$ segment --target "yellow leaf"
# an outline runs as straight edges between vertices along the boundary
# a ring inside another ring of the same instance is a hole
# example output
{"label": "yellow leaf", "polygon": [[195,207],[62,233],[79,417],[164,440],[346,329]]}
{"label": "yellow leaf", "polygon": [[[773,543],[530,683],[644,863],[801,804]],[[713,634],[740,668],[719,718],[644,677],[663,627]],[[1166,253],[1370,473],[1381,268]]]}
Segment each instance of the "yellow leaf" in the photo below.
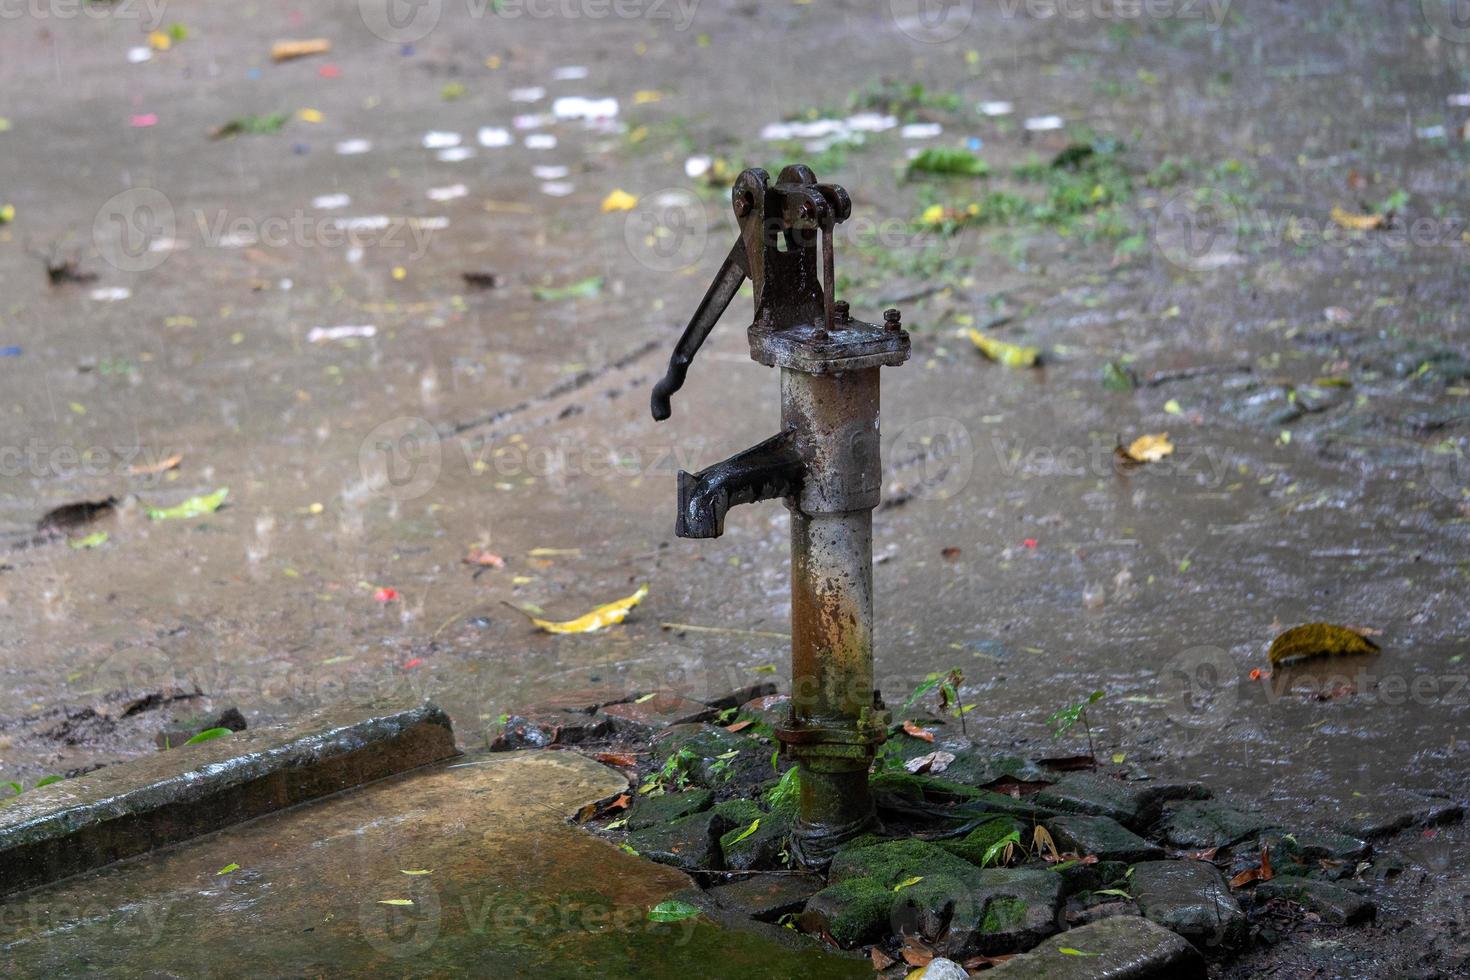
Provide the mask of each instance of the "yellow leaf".
{"label": "yellow leaf", "polygon": [[923,880],[923,876],[915,876],[906,879],[896,884],[892,890],[896,892],[908,887],[915,885]]}
{"label": "yellow leaf", "polygon": [[926,208],[922,214],[920,220],[923,224],[932,225],[937,225],[943,222],[944,214],[944,207],[937,203]]}
{"label": "yellow leaf", "polygon": [[1294,627],[1281,634],[1272,642],[1268,655],[1272,665],[1320,656],[1334,656],[1377,653],[1379,649],[1377,645],[1356,631],[1345,627],[1323,623],[1313,623]]}
{"label": "yellow leaf", "polygon": [[166,33],[162,31],[153,31],[148,36],[149,44],[156,50],[165,51],[170,49],[172,42],[171,37]]}
{"label": "yellow leaf", "polygon": [[311,123],[318,123],[322,122],[324,117],[322,112],[313,108],[302,108],[297,113],[298,117],[302,122]]}
{"label": "yellow leaf", "polygon": [[1041,351],[1037,348],[1012,344],[989,337],[974,328],[969,328],[967,332],[970,339],[985,356],[1008,367],[1028,367],[1037,365]]}
{"label": "yellow leaf", "polygon": [[387,900],[379,900],[378,904],[381,904],[393,906],[412,906],[415,904],[413,900],[409,899],[389,899]]}
{"label": "yellow leaf", "polygon": [[1149,434],[1138,437],[1126,448],[1125,452],[1129,459],[1139,463],[1148,463],[1155,462],[1173,453],[1175,446],[1169,441],[1167,433]]}
{"label": "yellow leaf", "polygon": [[649,592],[646,584],[641,586],[631,595],[599,607],[580,617],[569,621],[557,622],[531,617],[531,621],[539,628],[549,633],[556,634],[588,633],[623,622],[629,612],[643,600]]}
{"label": "yellow leaf", "polygon": [[218,490],[211,494],[193,497],[180,504],[167,508],[148,508],[147,515],[151,520],[186,519],[205,515],[217,511],[224,503],[230,490],[226,487]]}
{"label": "yellow leaf", "polygon": [[400,869],[402,874],[413,876],[420,876],[427,875],[432,873],[432,869]]}
{"label": "yellow leaf", "polygon": [[640,90],[634,93],[633,102],[636,105],[640,105],[659,102],[662,98],[662,93],[656,90]]}
{"label": "yellow leaf", "polygon": [[1169,399],[1163,406],[1165,413],[1173,415],[1182,415],[1183,411],[1182,407],[1176,399]]}
{"label": "yellow leaf", "polygon": [[607,213],[630,210],[636,206],[638,198],[620,189],[615,189],[601,202],[601,213]]}
{"label": "yellow leaf", "polygon": [[1349,212],[1335,205],[1331,211],[1330,217],[1333,222],[1346,229],[1363,231],[1381,228],[1385,222],[1385,216],[1373,214],[1363,215]]}

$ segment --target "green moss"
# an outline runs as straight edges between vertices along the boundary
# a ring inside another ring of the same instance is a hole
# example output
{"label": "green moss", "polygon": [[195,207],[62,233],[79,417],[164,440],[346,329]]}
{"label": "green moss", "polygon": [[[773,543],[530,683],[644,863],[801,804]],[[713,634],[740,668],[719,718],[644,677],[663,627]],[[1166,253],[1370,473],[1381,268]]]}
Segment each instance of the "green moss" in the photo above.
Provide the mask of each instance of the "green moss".
{"label": "green moss", "polygon": [[891,907],[894,897],[892,892],[869,879],[853,878],[828,887],[812,900],[832,910],[825,921],[827,931],[841,945],[849,947],[879,938],[887,931]]}
{"label": "green moss", "polygon": [[942,802],[956,798],[971,799],[979,798],[982,794],[981,790],[929,776],[916,775],[901,771],[886,771],[875,774],[870,780],[870,787],[876,792],[888,793],[910,801]]}
{"label": "green moss", "polygon": [[1017,929],[1023,925],[1028,906],[1025,901],[1014,897],[997,897],[990,900],[980,921],[980,931],[985,934],[993,934]]}
{"label": "green moss", "polygon": [[982,866],[983,857],[986,851],[997,842],[1013,832],[1024,832],[1024,827],[1021,822],[1011,817],[1000,816],[981,824],[964,837],[958,840],[940,842],[939,845],[947,851],[968,861],[977,866]]}
{"label": "green moss", "polygon": [[864,847],[848,847],[838,853],[831,866],[828,880],[837,881],[863,876],[888,890],[909,878],[947,876],[965,879],[977,872],[972,864],[929,842],[902,838]]}

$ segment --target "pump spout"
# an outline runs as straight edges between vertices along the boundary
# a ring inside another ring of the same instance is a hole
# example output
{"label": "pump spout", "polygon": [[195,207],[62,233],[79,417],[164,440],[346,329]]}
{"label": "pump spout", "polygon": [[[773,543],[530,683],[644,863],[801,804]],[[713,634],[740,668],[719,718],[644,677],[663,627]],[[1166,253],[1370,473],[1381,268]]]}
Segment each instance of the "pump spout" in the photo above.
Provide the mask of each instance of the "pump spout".
{"label": "pump spout", "polygon": [[678,475],[678,510],[675,533],[682,538],[713,538],[721,536],[727,510],[736,505],[791,496],[800,492],[805,466],[796,446],[794,431],[788,430],[694,474],[682,471]]}

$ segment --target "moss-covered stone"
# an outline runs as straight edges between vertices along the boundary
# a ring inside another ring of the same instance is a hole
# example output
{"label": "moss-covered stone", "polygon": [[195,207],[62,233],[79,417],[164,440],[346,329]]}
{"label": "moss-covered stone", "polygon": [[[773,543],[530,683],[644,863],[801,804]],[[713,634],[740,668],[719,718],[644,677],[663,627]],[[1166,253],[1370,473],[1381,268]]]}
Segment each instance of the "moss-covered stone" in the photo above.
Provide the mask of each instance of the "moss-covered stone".
{"label": "moss-covered stone", "polygon": [[764,812],[751,801],[737,800],[719,804],[715,809],[730,827],[721,835],[720,846],[724,864],[727,870],[745,870],[772,869],[783,866],[782,856],[786,851],[792,823],[786,814],[771,812]]}
{"label": "moss-covered stone", "polygon": [[812,897],[797,920],[803,931],[828,934],[840,945],[847,948],[881,939],[888,931],[889,912],[893,902],[893,892],[868,879],[855,878],[827,886]]}
{"label": "moss-covered stone", "polygon": [[733,733],[714,725],[676,725],[657,736],[651,744],[655,761],[662,767],[674,760],[673,767],[691,784],[715,790],[757,783],[771,775],[771,747],[758,739],[739,733]]}
{"label": "moss-covered stone", "polygon": [[1377,909],[1371,901],[1344,888],[1328,882],[1289,877],[1258,883],[1254,896],[1258,903],[1277,898],[1283,898],[1296,903],[1317,914],[1323,922],[1333,925],[1348,925],[1372,919]]}
{"label": "moss-covered stone", "polygon": [[1151,823],[1166,802],[1176,800],[1201,800],[1209,797],[1209,790],[1201,784],[1186,782],[1165,782],[1149,780],[1127,781],[1100,773],[1080,772],[1069,774],[1047,789],[1035,794],[1033,802],[1056,811],[1108,817],[1132,829],[1141,830]]}
{"label": "moss-covered stone", "polygon": [[955,840],[938,842],[941,847],[979,867],[983,865],[984,856],[989,849],[1011,833],[1023,834],[1025,827],[1020,821],[1010,816],[998,816],[981,824],[962,838]]}
{"label": "moss-covered stone", "polygon": [[1145,917],[1181,935],[1206,954],[1226,952],[1238,946],[1246,937],[1246,918],[1233,897],[1224,878],[1213,865],[1200,861],[1152,861],[1135,864],[1132,879],[1132,892]]}
{"label": "moss-covered stone", "polygon": [[626,826],[631,831],[641,830],[658,824],[664,824],[710,808],[714,796],[708,789],[698,788],[689,791],[639,796],[629,813]]}
{"label": "moss-covered stone", "polygon": [[644,857],[657,862],[674,866],[687,871],[719,869],[720,861],[717,838],[726,826],[713,811],[706,811],[661,824],[657,824],[629,834],[628,844]]}
{"label": "moss-covered stone", "polygon": [[1270,818],[1258,813],[1245,812],[1213,801],[1188,802],[1172,807],[1163,820],[1163,834],[1168,843],[1178,848],[1197,849],[1229,846],[1254,837],[1263,831],[1276,826]]}
{"label": "moss-covered stone", "polygon": [[1012,869],[989,869],[981,872],[976,899],[981,908],[968,948],[986,955],[997,955],[1027,950],[1061,928],[1060,913],[1063,897],[1063,880],[1052,870]]}
{"label": "moss-covered stone", "polygon": [[1163,858],[1163,849],[1143,839],[1109,817],[1076,814],[1057,816],[1047,822],[1046,826],[1059,850],[1085,856],[1092,855],[1103,861],[1115,861],[1128,863]]}

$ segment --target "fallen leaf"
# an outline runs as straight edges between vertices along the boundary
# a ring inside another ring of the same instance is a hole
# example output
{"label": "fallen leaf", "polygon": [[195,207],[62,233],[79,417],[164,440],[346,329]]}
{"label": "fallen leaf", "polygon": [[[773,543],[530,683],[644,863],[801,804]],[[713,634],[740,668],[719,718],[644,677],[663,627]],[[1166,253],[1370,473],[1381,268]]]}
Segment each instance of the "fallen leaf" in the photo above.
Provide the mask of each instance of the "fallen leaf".
{"label": "fallen leaf", "polygon": [[1165,413],[1173,415],[1183,415],[1183,410],[1177,399],[1169,399],[1163,407]]}
{"label": "fallen leaf", "polygon": [[1268,656],[1272,664],[1301,660],[1321,656],[1333,656],[1378,653],[1379,647],[1361,634],[1345,627],[1324,623],[1311,623],[1291,628],[1277,637],[1270,646]]}
{"label": "fallen leaf", "polygon": [[903,731],[907,734],[916,738],[932,743],[935,737],[933,733],[926,730],[913,721],[905,721],[902,726]]}
{"label": "fallen leaf", "polygon": [[701,914],[698,908],[685,902],[670,899],[659,903],[647,913],[647,920],[654,922],[674,922],[683,921],[697,916]]}
{"label": "fallen leaf", "polygon": [[400,873],[411,876],[420,876],[427,875],[432,873],[432,869],[400,869]]}
{"label": "fallen leaf", "polygon": [[205,515],[215,512],[223,505],[229,493],[228,486],[209,494],[192,497],[181,503],[168,508],[149,508],[146,515],[152,520],[179,519],[187,519]]}
{"label": "fallen leaf", "polygon": [[1059,947],[1058,952],[1064,955],[1083,957],[1096,957],[1102,955],[1098,953],[1086,952],[1070,947]]}
{"label": "fallen leaf", "polygon": [[744,719],[725,726],[725,730],[732,733],[737,733],[754,724],[753,719]]}
{"label": "fallen leaf", "polygon": [[962,553],[962,548],[955,546],[948,546],[941,549],[941,556],[946,560],[952,561],[958,559]]}
{"label": "fallen leaf", "polygon": [[888,955],[877,946],[873,946],[870,951],[870,956],[875,972],[885,970],[899,961]]}
{"label": "fallen leaf", "polygon": [[1033,851],[1049,862],[1059,860],[1059,851],[1052,836],[1046,828],[1038,824],[1033,831]]}
{"label": "fallen leaf", "polygon": [[75,550],[94,549],[108,542],[110,535],[104,531],[98,531],[81,538],[68,541],[68,546]]}
{"label": "fallen leaf", "polygon": [[287,40],[280,40],[273,43],[271,51],[273,60],[277,63],[313,55],[326,53],[331,50],[332,44],[330,40],[325,38],[315,38],[313,39]]}
{"label": "fallen leaf", "polygon": [[609,213],[632,210],[637,204],[639,198],[620,189],[615,189],[602,200],[600,208],[602,213]]}
{"label": "fallen leaf", "polygon": [[410,899],[388,899],[386,900],[379,900],[377,904],[402,907],[415,905],[414,901]]}
{"label": "fallen leaf", "polygon": [[128,474],[133,475],[150,475],[165,472],[177,468],[181,463],[183,458],[182,454],[175,454],[165,459],[149,464],[137,464],[129,467]]}
{"label": "fallen leaf", "polygon": [[216,872],[216,876],[222,876],[233,872],[239,870],[240,866],[236,863],[230,863],[225,866]]}
{"label": "fallen leaf", "polygon": [[394,589],[390,587],[380,587],[374,591],[374,600],[380,603],[386,603],[391,602],[399,598],[399,593]]}
{"label": "fallen leaf", "polygon": [[1386,216],[1377,214],[1358,214],[1349,212],[1338,206],[1334,206],[1330,213],[1331,220],[1344,229],[1362,231],[1379,229],[1386,223]]}
{"label": "fallen leaf", "polygon": [[603,284],[603,276],[592,276],[561,287],[537,287],[532,290],[533,297],[538,300],[545,301],[552,301],[577,298],[588,298],[597,296],[601,291]]}
{"label": "fallen leaf", "polygon": [[896,892],[912,886],[924,880],[924,876],[914,876],[903,880],[893,886],[892,891]]}
{"label": "fallen leaf", "polygon": [[968,336],[978,349],[988,358],[1008,367],[1029,367],[1038,365],[1041,352],[1039,348],[1017,345],[991,338],[972,327],[968,329]]}
{"label": "fallen leaf", "polygon": [[1129,444],[1124,451],[1125,455],[1135,463],[1149,463],[1156,462],[1173,453],[1175,448],[1173,444],[1169,441],[1167,433],[1142,435]]}
{"label": "fallen leaf", "polygon": [[633,755],[609,752],[600,752],[595,757],[598,761],[610,766],[621,767],[634,767],[638,763]]}
{"label": "fallen leaf", "polygon": [[639,604],[648,594],[648,585],[641,585],[632,595],[598,607],[586,614],[573,620],[558,622],[537,618],[526,614],[532,623],[545,632],[556,634],[589,633],[623,622],[631,610]]}
{"label": "fallen leaf", "polygon": [[466,557],[462,559],[463,563],[476,566],[503,569],[506,561],[500,556],[485,550],[477,545],[470,549]]}
{"label": "fallen leaf", "polygon": [[722,846],[727,849],[732,846],[741,842],[752,836],[758,829],[760,825],[760,818],[755,818],[747,828],[728,842],[722,842]]}

